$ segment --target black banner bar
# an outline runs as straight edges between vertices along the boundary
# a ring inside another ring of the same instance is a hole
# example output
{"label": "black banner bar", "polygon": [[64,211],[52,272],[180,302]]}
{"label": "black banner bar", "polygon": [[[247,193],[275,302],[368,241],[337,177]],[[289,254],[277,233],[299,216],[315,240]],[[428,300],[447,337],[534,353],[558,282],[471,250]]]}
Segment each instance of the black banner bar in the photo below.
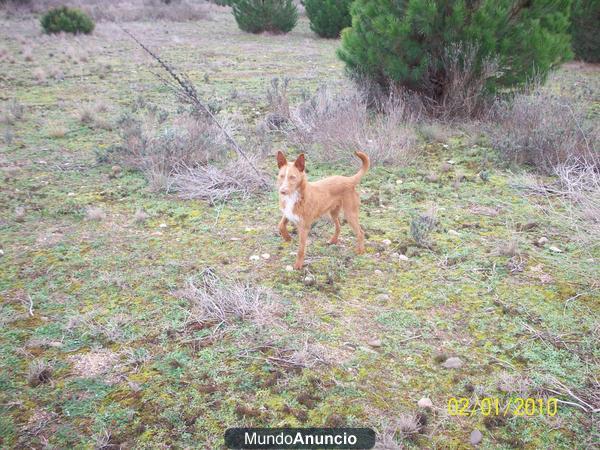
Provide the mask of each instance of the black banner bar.
{"label": "black banner bar", "polygon": [[372,449],[375,444],[375,433],[373,429],[367,428],[230,428],[225,431],[225,445],[231,449],[356,449]]}

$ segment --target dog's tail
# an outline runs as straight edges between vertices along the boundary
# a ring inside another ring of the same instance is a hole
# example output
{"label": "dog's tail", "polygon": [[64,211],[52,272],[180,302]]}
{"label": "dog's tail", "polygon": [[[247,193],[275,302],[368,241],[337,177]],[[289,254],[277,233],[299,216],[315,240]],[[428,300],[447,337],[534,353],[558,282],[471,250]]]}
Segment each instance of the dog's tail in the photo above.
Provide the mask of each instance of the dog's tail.
{"label": "dog's tail", "polygon": [[370,166],[370,160],[367,154],[363,152],[359,151],[356,151],[355,154],[362,162],[362,166],[361,167],[357,173],[351,177],[354,183],[358,184],[362,177],[368,170]]}

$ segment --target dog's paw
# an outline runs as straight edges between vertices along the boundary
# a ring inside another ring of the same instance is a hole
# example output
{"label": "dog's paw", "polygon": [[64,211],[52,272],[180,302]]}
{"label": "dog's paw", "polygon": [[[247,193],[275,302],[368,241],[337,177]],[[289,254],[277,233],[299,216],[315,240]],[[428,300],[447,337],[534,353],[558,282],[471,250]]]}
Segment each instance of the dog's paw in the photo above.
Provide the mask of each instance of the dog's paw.
{"label": "dog's paw", "polygon": [[328,244],[333,245],[338,244],[339,242],[338,238],[334,239],[333,238],[328,241]]}
{"label": "dog's paw", "polygon": [[293,266],[294,269],[297,270],[301,270],[303,266],[303,262],[300,262],[296,261]]}
{"label": "dog's paw", "polygon": [[365,249],[364,247],[360,247],[356,249],[356,253],[360,255],[360,254],[364,254],[365,253]]}
{"label": "dog's paw", "polygon": [[282,239],[286,242],[291,242],[292,240],[291,236],[289,235],[285,236],[282,236]]}

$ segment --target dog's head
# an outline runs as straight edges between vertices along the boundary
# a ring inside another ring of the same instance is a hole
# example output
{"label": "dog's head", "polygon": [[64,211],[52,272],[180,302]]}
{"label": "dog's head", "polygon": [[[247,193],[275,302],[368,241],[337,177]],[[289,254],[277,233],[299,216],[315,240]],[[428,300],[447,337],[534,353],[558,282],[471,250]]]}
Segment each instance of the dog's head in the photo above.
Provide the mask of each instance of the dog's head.
{"label": "dog's head", "polygon": [[277,182],[278,192],[283,195],[288,195],[296,191],[303,182],[305,177],[305,159],[304,154],[300,154],[294,162],[288,162],[284,154],[280,151],[277,152],[277,162],[279,170]]}

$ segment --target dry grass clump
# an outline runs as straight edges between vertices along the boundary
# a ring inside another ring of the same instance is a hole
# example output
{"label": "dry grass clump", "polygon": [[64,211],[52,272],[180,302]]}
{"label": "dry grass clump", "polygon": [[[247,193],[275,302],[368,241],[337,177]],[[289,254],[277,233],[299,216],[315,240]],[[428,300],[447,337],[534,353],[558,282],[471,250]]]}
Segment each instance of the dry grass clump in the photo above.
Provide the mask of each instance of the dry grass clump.
{"label": "dry grass clump", "polygon": [[518,93],[510,100],[498,102],[491,114],[491,121],[486,131],[493,146],[499,150],[503,159],[510,162],[530,165],[542,172],[552,173],[554,168],[565,162],[575,160],[600,168],[600,157],[597,151],[600,132],[598,122],[588,117],[588,102],[583,99],[556,95],[536,85],[528,92]]}
{"label": "dry grass clump", "polygon": [[405,164],[413,158],[418,139],[412,125],[417,121],[419,114],[418,100],[414,97],[406,95],[396,95],[388,97],[379,107],[380,113],[372,114],[369,110],[364,95],[357,91],[349,91],[334,97],[324,85],[317,90],[316,94],[291,112],[293,127],[289,134],[291,141],[319,159],[327,161],[338,161],[350,158],[354,151],[359,149],[368,153],[373,163],[386,163]]}
{"label": "dry grass clump", "polygon": [[41,84],[46,82],[47,76],[46,71],[42,68],[36,68],[32,73],[34,78],[37,82]]}
{"label": "dry grass clump", "polygon": [[[265,177],[253,171],[249,162],[241,157],[221,165],[210,164],[204,165],[199,165],[194,168],[186,168],[176,173],[173,177],[170,186],[170,190],[175,191],[179,197],[186,199],[202,199],[214,203],[228,200],[233,195],[240,196],[246,198],[265,189],[269,184]],[[257,161],[255,157],[250,162]]]}
{"label": "dry grass clump", "polygon": [[25,106],[15,99],[13,99],[4,104],[2,115],[0,117],[0,123],[11,125],[18,121],[22,120],[25,114]]}
{"label": "dry grass clump", "polygon": [[30,363],[27,376],[27,380],[30,386],[34,387],[44,383],[48,383],[51,379],[53,368],[48,362],[41,360],[35,360]]}
{"label": "dry grass clump", "polygon": [[78,119],[82,124],[89,125],[93,122],[95,117],[95,113],[91,105],[87,104],[80,107],[80,108],[77,112],[77,117]]}
{"label": "dry grass clump", "polygon": [[418,126],[418,131],[419,133],[427,143],[439,143],[443,144],[448,142],[452,134],[451,130],[443,124],[435,122],[429,122],[427,123],[423,123]]}
{"label": "dry grass clump", "polygon": [[377,439],[374,449],[383,450],[400,450],[406,447],[398,441],[404,439],[409,440],[413,439],[422,431],[423,427],[426,423],[426,417],[421,414],[411,414],[405,413],[400,415],[391,423],[385,424],[380,431],[377,432]]}
{"label": "dry grass clump", "polygon": [[137,223],[143,223],[151,216],[143,210],[141,209],[137,209],[134,215],[134,222]]}
{"label": "dry grass clump", "polygon": [[522,175],[513,182],[514,186],[528,193],[545,197],[548,201],[544,202],[542,206],[549,216],[571,227],[573,231],[572,237],[581,242],[595,246],[600,245],[600,172],[595,164],[583,163],[577,160],[570,160],[558,165],[552,170],[555,177],[553,182],[549,183],[533,175]]}
{"label": "dry grass clump", "polygon": [[[94,378],[99,376],[108,374],[113,371],[120,357],[117,353],[107,349],[98,349],[82,354],[78,354],[68,357],[72,364],[72,372],[76,375],[83,378]],[[106,381],[114,381],[115,377],[108,376]]]}
{"label": "dry grass clump", "polygon": [[54,139],[57,139],[64,138],[68,131],[68,129],[63,125],[56,123],[50,123],[48,126],[48,136]]}
{"label": "dry grass clump", "polygon": [[272,325],[276,316],[280,314],[279,307],[272,292],[260,286],[255,286],[247,282],[243,282],[221,278],[211,269],[204,269],[196,279],[190,279],[186,287],[175,292],[175,296],[188,302],[188,316],[187,323],[196,323],[203,327],[210,326],[216,326],[215,330],[232,326],[241,321],[247,321],[259,327]]}
{"label": "dry grass clump", "polygon": [[86,219],[90,221],[102,221],[106,219],[106,214],[104,210],[102,208],[98,207],[93,207],[91,206],[86,208],[85,213]]}

